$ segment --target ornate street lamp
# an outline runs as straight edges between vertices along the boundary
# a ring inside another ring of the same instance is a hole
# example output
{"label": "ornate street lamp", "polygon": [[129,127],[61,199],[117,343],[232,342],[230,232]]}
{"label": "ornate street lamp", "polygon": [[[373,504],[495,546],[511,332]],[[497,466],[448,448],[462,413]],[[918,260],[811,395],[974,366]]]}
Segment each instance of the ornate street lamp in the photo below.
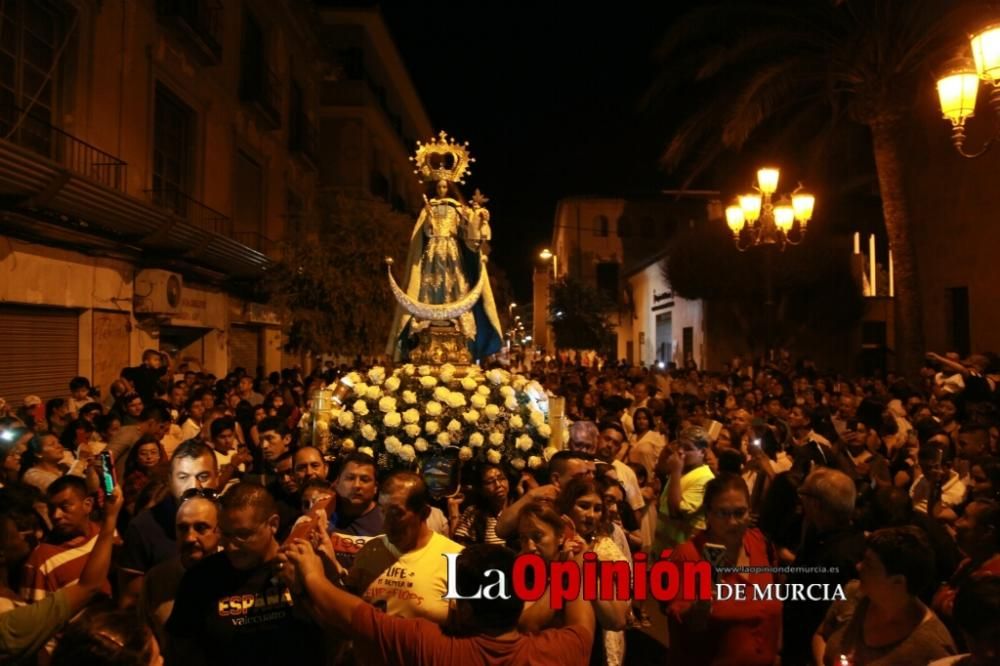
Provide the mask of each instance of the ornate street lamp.
{"label": "ornate street lamp", "polygon": [[797,245],[803,240],[807,226],[812,217],[815,204],[815,196],[803,191],[801,185],[789,196],[783,196],[773,203],[780,176],[779,168],[765,167],[757,170],[757,185],[754,192],[738,196],[735,203],[726,208],[725,218],[738,250],[746,251],[753,247],[761,247],[764,253],[763,272],[766,299],[765,304],[765,355],[773,357],[772,333],[774,326],[775,308],[773,282],[772,254],[775,247],[782,251],[788,245]]}
{"label": "ornate street lamp", "polygon": [[943,116],[952,123],[952,140],[956,149],[963,157],[972,158],[981,156],[988,150],[1000,129],[1000,122],[993,136],[988,139],[980,150],[968,153],[964,147],[966,135],[964,122],[974,115],[980,80],[991,85],[989,103],[1000,120],[1000,23],[992,23],[969,37],[973,59],[959,58],[947,63],[937,82],[938,97]]}
{"label": "ornate street lamp", "polygon": [[797,245],[803,240],[808,222],[811,220],[816,198],[798,188],[789,196],[782,196],[775,205],[772,200],[777,190],[780,173],[777,168],[765,167],[758,170],[756,192],[738,196],[736,203],[728,207],[725,212],[727,224],[732,232],[738,249],[742,251],[761,245],[775,245],[782,249],[787,245]]}

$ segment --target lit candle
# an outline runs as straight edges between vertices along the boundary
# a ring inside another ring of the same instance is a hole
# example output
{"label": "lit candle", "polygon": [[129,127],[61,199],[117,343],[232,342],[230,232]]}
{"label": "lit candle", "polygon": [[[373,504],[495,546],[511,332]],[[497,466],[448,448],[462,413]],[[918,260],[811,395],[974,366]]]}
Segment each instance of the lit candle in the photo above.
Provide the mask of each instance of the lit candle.
{"label": "lit candle", "polygon": [[870,270],[870,284],[871,296],[877,296],[876,279],[876,242],[875,235],[871,233],[870,237],[869,250],[870,254],[869,258]]}
{"label": "lit candle", "polygon": [[860,232],[855,232],[854,237],[854,254],[856,255],[861,253],[860,248]]}
{"label": "lit candle", "polygon": [[549,423],[551,430],[549,445],[557,449],[563,449],[565,444],[563,440],[563,430],[565,422],[565,397],[549,397]]}
{"label": "lit candle", "polygon": [[889,297],[894,297],[894,277],[893,256],[890,248],[888,255],[888,268],[889,290]]}

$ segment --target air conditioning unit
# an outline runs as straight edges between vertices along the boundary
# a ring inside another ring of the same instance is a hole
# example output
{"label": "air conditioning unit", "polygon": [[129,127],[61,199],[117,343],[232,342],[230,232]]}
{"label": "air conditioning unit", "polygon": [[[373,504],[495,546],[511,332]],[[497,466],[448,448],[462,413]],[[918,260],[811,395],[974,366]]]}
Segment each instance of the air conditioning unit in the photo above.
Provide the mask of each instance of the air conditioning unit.
{"label": "air conditioning unit", "polygon": [[183,284],[182,277],[178,274],[168,271],[156,269],[143,269],[138,272],[134,281],[134,309],[135,313],[172,315],[180,313]]}

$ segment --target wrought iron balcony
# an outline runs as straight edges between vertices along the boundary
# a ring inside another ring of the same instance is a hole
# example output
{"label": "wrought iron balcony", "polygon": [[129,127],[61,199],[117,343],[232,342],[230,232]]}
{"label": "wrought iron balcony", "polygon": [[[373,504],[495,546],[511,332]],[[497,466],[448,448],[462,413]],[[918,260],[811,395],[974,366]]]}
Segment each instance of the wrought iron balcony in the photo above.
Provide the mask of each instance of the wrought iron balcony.
{"label": "wrought iron balcony", "polygon": [[125,192],[127,181],[127,163],[116,157],[52,125],[48,119],[14,105],[0,105],[0,139],[11,142],[62,165],[71,171],[89,178],[107,187]]}
{"label": "wrought iron balcony", "polygon": [[234,231],[231,236],[232,239],[248,247],[268,256],[273,256],[276,248],[276,243],[269,238],[258,232],[252,231]]}
{"label": "wrought iron balcony", "polygon": [[222,58],[222,44],[224,8],[220,0],[157,0],[156,6],[158,15],[163,22],[173,26],[181,37],[185,39],[193,47],[198,58],[204,65],[215,65],[220,63]]}
{"label": "wrought iron balcony", "polygon": [[222,235],[231,236],[231,222],[230,218],[221,213],[194,199],[176,188],[157,188],[145,191],[153,204],[172,212],[200,229]]}
{"label": "wrought iron balcony", "polygon": [[280,80],[274,70],[268,67],[263,67],[260,72],[248,76],[245,72],[240,84],[240,100],[253,106],[260,116],[271,129],[278,129],[281,124],[281,92]]}

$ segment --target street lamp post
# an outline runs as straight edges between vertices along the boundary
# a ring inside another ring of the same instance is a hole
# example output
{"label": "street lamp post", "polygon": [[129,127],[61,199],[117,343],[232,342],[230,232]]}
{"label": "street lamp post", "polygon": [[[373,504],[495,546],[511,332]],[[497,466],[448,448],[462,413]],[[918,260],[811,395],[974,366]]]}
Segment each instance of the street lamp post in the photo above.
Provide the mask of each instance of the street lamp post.
{"label": "street lamp post", "polygon": [[773,247],[782,252],[787,245],[797,245],[803,240],[807,225],[812,217],[815,201],[814,195],[802,191],[801,185],[789,196],[781,196],[776,205],[772,200],[777,190],[780,173],[779,168],[765,167],[757,170],[757,185],[754,192],[739,195],[735,203],[725,209],[726,221],[732,233],[737,249],[742,252],[754,247],[761,247],[764,254],[765,309],[765,356],[770,355],[772,350],[772,334],[774,313],[773,272],[772,259]]}
{"label": "street lamp post", "polygon": [[539,255],[540,258],[546,261],[551,259],[553,268],[553,278],[558,279],[558,256],[547,248],[546,247]]}
{"label": "street lamp post", "polygon": [[[937,82],[938,97],[943,116],[952,123],[952,141],[958,153],[964,157],[975,158],[984,154],[1000,134],[1000,22],[993,22],[969,37],[969,41],[973,58],[958,58],[947,63]],[[989,102],[997,117],[996,129],[993,134],[978,151],[967,152],[964,147],[965,137],[965,121],[974,115],[980,80],[991,85]]]}

